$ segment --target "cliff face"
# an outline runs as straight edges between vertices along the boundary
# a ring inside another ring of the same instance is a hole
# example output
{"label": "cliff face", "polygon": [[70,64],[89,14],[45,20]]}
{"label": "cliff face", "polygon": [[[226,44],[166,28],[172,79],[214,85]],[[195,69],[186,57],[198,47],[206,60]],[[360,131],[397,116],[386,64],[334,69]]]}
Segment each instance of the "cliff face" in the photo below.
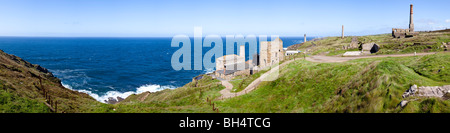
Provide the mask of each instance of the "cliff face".
{"label": "cliff face", "polygon": [[16,56],[8,54],[0,50],[0,112],[78,112],[84,112],[97,105],[101,104],[87,94],[68,89],[62,86],[61,81],[45,68],[35,64],[32,64]]}

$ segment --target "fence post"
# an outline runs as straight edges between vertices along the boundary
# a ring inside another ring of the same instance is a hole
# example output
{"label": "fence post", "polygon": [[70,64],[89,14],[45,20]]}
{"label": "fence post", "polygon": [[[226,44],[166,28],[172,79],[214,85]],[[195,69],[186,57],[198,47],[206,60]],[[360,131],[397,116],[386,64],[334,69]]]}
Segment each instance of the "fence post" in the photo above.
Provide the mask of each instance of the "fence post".
{"label": "fence post", "polygon": [[56,99],[55,104],[55,113],[57,113],[57,105],[58,103]]}

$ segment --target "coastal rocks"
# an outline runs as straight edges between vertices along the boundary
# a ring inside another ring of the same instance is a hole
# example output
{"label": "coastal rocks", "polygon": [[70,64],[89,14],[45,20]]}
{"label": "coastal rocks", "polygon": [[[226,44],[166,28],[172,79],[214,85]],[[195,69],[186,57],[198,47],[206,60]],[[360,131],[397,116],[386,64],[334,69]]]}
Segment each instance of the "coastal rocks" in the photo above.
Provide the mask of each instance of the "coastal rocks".
{"label": "coastal rocks", "polygon": [[106,102],[104,103],[111,104],[115,104],[120,102],[124,100],[123,98],[119,97],[115,98],[111,97],[109,97],[108,100],[103,100]]}
{"label": "coastal rocks", "polygon": [[425,86],[417,87],[417,85],[413,85],[401,96],[404,98],[406,98],[411,96],[426,97],[433,97],[446,98],[444,97],[449,94],[446,93],[450,93],[450,85],[438,86]]}
{"label": "coastal rocks", "polygon": [[397,105],[401,107],[402,107],[402,108],[406,106],[409,101],[405,100],[403,100]]}
{"label": "coastal rocks", "polygon": [[[450,85],[438,86],[424,86],[418,87],[418,86],[414,84],[407,90],[403,93],[402,97],[405,99],[412,96],[421,97],[437,97],[446,100],[450,99]],[[399,106],[403,108],[407,105],[409,101],[407,100],[403,100],[396,106]]]}
{"label": "coastal rocks", "polygon": [[409,88],[411,89],[405,90],[407,91],[403,93],[402,98],[406,98],[410,96],[415,94],[417,90],[417,85],[414,84],[414,85]]}

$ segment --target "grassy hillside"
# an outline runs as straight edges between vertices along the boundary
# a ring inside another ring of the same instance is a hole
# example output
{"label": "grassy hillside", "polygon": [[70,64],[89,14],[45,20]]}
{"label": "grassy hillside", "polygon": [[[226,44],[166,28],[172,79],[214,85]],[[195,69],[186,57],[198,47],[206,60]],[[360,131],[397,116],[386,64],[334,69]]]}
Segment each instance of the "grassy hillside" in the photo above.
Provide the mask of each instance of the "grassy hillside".
{"label": "grassy hillside", "polygon": [[[450,54],[448,53],[443,54],[415,57],[363,59],[342,63],[314,63],[302,60],[297,61],[282,69],[280,78],[276,81],[263,83],[256,91],[240,97],[218,102],[216,103],[226,112],[450,112],[449,107],[450,101],[434,98],[429,99],[423,98],[419,98],[415,101],[411,102],[404,110],[396,106],[402,99],[401,94],[413,84],[421,86],[433,86],[450,84],[449,80]],[[441,67],[440,73],[437,69],[429,68],[431,65],[435,68]],[[425,73],[434,73],[434,75],[419,74],[420,72]]]}
{"label": "grassy hillside", "polygon": [[[450,101],[437,98],[417,98],[411,102],[404,108],[397,106],[402,99],[401,95],[413,84],[420,86],[433,86],[448,85],[450,77],[450,53],[446,52],[432,55],[411,57],[382,58],[362,59],[341,63],[315,63],[303,60],[298,60],[281,69],[280,78],[271,82],[264,82],[255,90],[245,95],[221,101],[217,100],[213,102],[222,112],[335,112],[450,112]],[[194,83],[190,83],[181,88],[152,93],[142,102],[138,100],[143,94],[137,95],[127,98],[127,100],[115,106],[117,112],[212,112],[211,106],[207,104],[206,97],[217,98],[222,87],[217,80],[213,80],[208,77],[201,80],[196,84],[204,87],[192,87]]]}
{"label": "grassy hillside", "polygon": [[213,79],[209,76],[204,76],[202,79],[196,82],[191,82],[182,87],[176,89],[170,90],[168,89],[161,91],[153,93],[143,93],[136,95],[132,95],[128,97],[123,101],[116,105],[112,105],[115,110],[114,112],[214,112],[209,104],[207,104],[206,99],[217,99],[220,95],[219,91],[224,89],[219,80]]}
{"label": "grassy hillside", "polygon": [[[202,79],[188,83],[182,87],[173,90],[169,89],[152,93],[148,92],[129,96],[123,101],[115,105],[101,103],[86,94],[67,89],[62,86],[59,79],[53,76],[48,70],[37,65],[31,64],[18,57],[0,51],[0,112],[52,112],[55,102],[58,102],[58,112],[105,112],[118,113],[141,112],[190,112],[211,113],[215,112],[207,100],[208,98],[222,112],[264,113],[269,112],[297,113],[304,112],[422,112],[450,112],[450,103],[448,99],[435,98],[413,97],[408,98],[409,102],[404,108],[397,106],[403,99],[401,95],[413,84],[420,86],[441,86],[450,84],[450,52],[440,52],[436,54],[423,56],[403,57],[373,58],[359,59],[341,63],[317,63],[303,60],[303,54],[296,55],[298,60],[292,62],[280,68],[280,74],[277,80],[269,82],[263,82],[253,91],[241,96],[223,100],[219,100],[220,90],[224,89],[220,81],[209,76],[204,75]],[[442,51],[439,43],[449,41],[450,34],[446,31],[422,33],[415,38],[397,39],[392,38],[387,34],[357,37],[360,42],[375,42],[382,47],[377,54],[385,54],[434,51]],[[351,42],[351,36],[344,39],[336,37],[330,37],[307,42],[297,48],[302,49],[310,49],[310,53],[315,54],[338,55],[346,51],[338,49]],[[235,77],[231,82],[234,86],[233,90],[237,92],[242,90],[265,71],[253,75]]]}
{"label": "grassy hillside", "polygon": [[[81,93],[64,88],[61,84],[59,79],[55,77],[46,69],[38,65],[31,64],[16,56],[7,54],[0,50],[0,112],[9,113],[28,112],[43,113],[52,112],[51,108],[57,108],[57,112],[86,112],[93,111],[104,108],[104,104],[98,102],[87,94]],[[46,95],[45,97],[44,91]]]}
{"label": "grassy hillside", "polygon": [[385,34],[362,36],[347,36],[343,39],[340,37],[328,37],[306,42],[301,44],[297,44],[289,47],[291,50],[292,48],[304,51],[309,50],[309,53],[313,55],[320,54],[331,56],[339,56],[348,51],[358,51],[358,48],[354,48],[346,50],[343,49],[343,46],[348,46],[351,42],[353,37],[356,37],[360,44],[369,43],[373,42],[380,46],[380,51],[375,54],[399,54],[404,53],[425,52],[429,52],[444,51],[441,47],[443,41],[445,43],[450,42],[450,30],[441,30],[443,31],[422,32],[418,35],[410,38],[393,38],[391,34]]}
{"label": "grassy hillside", "polygon": [[268,71],[266,70],[262,70],[252,75],[243,75],[234,77],[230,82],[233,86],[232,92],[239,92],[243,90],[251,83],[256,79],[260,77],[260,76],[266,72]]}

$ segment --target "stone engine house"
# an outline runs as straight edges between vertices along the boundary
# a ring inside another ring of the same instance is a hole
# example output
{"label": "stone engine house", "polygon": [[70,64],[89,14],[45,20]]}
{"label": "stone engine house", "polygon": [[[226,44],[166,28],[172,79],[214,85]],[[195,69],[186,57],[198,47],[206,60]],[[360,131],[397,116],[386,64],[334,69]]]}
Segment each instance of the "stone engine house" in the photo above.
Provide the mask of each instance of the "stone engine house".
{"label": "stone engine house", "polygon": [[398,38],[413,37],[415,35],[419,35],[417,34],[419,33],[414,31],[413,14],[413,6],[411,3],[410,8],[410,14],[409,29],[392,28],[392,35],[394,38]]}
{"label": "stone engine house", "polygon": [[260,46],[259,67],[263,69],[264,68],[275,64],[279,62],[283,59],[284,54],[283,45],[283,41],[279,38],[274,39],[276,40],[270,41],[264,41],[260,42]]}

